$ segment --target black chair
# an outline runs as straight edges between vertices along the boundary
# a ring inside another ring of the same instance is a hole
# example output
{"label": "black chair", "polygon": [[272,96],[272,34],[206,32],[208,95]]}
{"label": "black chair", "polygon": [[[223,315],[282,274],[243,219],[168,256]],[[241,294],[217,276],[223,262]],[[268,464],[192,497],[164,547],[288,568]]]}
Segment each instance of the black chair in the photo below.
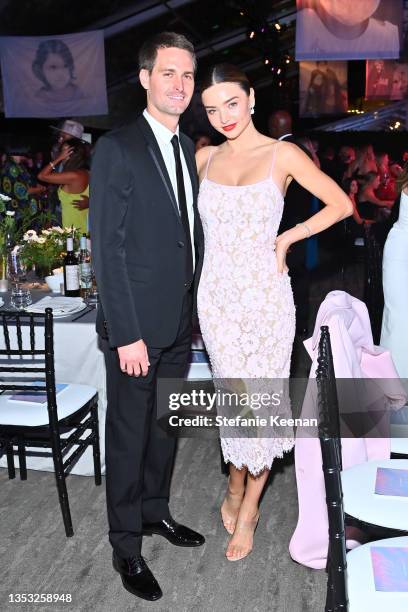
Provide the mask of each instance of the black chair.
{"label": "black chair", "polygon": [[[405,531],[391,529],[379,529],[375,523],[356,520],[345,512],[353,495],[359,498],[363,487],[356,485],[352,487],[344,483],[344,475],[373,464],[375,469],[377,462],[367,462],[342,471],[341,444],[339,421],[339,408],[329,330],[328,326],[322,326],[319,345],[318,366],[316,374],[319,416],[319,434],[325,485],[329,528],[329,541],[327,565],[328,580],[325,612],[333,612],[342,611],[359,612],[364,609],[391,609],[395,612],[405,612],[408,608],[408,594],[402,593],[398,603],[392,599],[395,594],[390,593],[391,599],[383,599],[389,595],[384,592],[377,592],[373,584],[373,570],[370,550],[372,545],[383,548],[388,546],[404,549],[408,548],[408,538]],[[346,553],[346,543],[345,526],[346,522],[366,530],[370,541]],[[383,464],[396,468],[407,468],[406,462],[398,463],[402,460],[389,460]],[[343,491],[345,491],[345,505],[343,501]]]}
{"label": "black chair", "polygon": [[[98,395],[96,389],[85,385],[69,384],[57,394],[54,367],[53,318],[51,309],[47,308],[45,313],[1,312],[0,317],[0,444],[6,451],[9,479],[15,478],[14,455],[18,455],[21,480],[27,480],[26,456],[53,457],[56,482],[66,535],[70,538],[73,534],[66,479],[72,468],[90,445],[93,451],[95,485],[101,485],[101,477],[98,414]],[[37,395],[37,399],[43,399],[43,403],[20,402],[18,396],[22,392]],[[12,401],[9,397],[15,393]],[[39,347],[44,339],[44,346]]]}
{"label": "black chair", "polygon": [[376,237],[372,227],[366,226],[364,229],[364,241],[365,245],[364,252],[365,275],[364,298],[369,313],[374,341],[375,345],[380,343],[381,330],[384,301],[382,278],[382,249]]}
{"label": "black chair", "polygon": [[329,527],[329,544],[326,570],[328,574],[327,595],[325,607],[325,612],[348,611],[348,603],[345,571],[347,567],[346,554],[345,525],[341,479],[342,462],[338,402],[330,340],[329,328],[322,325],[319,345],[318,364],[316,375],[318,397],[319,425],[318,429],[321,449],[325,484]]}

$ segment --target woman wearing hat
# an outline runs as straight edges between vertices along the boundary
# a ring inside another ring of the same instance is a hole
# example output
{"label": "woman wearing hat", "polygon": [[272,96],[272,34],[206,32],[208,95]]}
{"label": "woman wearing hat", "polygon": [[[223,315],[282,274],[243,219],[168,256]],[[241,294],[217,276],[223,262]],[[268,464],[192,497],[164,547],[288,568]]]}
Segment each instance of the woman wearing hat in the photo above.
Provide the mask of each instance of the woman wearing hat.
{"label": "woman wearing hat", "polygon": [[[38,176],[38,180],[59,186],[58,191],[58,196],[61,203],[62,219],[62,224],[65,228],[73,226],[79,229],[81,233],[86,233],[88,229],[89,185],[89,174],[87,148],[85,144],[76,138],[67,140],[62,145],[60,154],[52,161],[44,167]],[[56,167],[62,162],[62,171],[56,172]]]}

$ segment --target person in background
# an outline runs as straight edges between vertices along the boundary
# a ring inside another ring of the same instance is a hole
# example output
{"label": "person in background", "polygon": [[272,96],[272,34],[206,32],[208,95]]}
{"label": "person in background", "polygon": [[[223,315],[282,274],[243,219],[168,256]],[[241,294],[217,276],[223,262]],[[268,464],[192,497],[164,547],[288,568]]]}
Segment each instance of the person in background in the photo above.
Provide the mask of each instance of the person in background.
{"label": "person in background", "polygon": [[209,146],[212,144],[211,137],[207,134],[203,132],[196,132],[198,133],[194,134],[193,139],[195,146],[195,150],[196,152],[200,149],[204,147]]}
{"label": "person in background", "polygon": [[390,351],[399,376],[404,379],[408,379],[408,328],[406,320],[406,316],[408,297],[408,164],[406,164],[398,180],[398,185],[401,197],[398,203],[399,213],[392,228],[389,233],[384,247],[383,258],[383,274],[384,306],[380,344]]}
{"label": "person in background", "polygon": [[34,167],[37,171],[37,172],[41,170],[44,164],[44,155],[42,151],[36,151],[33,157]]}
{"label": "person in background", "polygon": [[[72,138],[84,144],[86,143],[83,140],[84,126],[79,122],[71,119],[67,119],[58,127],[50,125],[50,127],[57,136],[57,138],[52,146],[50,154],[51,160],[54,164],[56,173],[62,171],[63,166],[62,162],[56,164],[55,160],[60,154],[63,143]],[[52,211],[57,223],[62,224],[61,204],[59,199],[57,186],[49,186],[48,193],[49,206]],[[89,198],[84,195],[80,198],[82,203],[85,207],[89,207]],[[44,166],[42,164],[38,171]]]}
{"label": "person in background", "polygon": [[346,145],[340,148],[338,156],[337,169],[337,173],[335,179],[337,183],[341,185],[343,180],[346,178],[351,178],[353,171],[353,166],[356,159],[356,152],[354,148],[350,146]]}
{"label": "person in background", "polygon": [[23,211],[29,209],[33,215],[38,211],[38,198],[46,191],[46,187],[33,181],[26,163],[30,151],[27,146],[15,144],[6,147],[6,156],[4,164],[1,170],[0,179],[1,189],[2,193],[12,198],[9,204],[10,209],[15,210],[15,218],[18,225],[22,217]]}
{"label": "person in background", "polygon": [[[306,265],[307,247],[306,240],[293,243],[287,256],[287,263],[292,284],[293,295],[296,308],[296,333],[301,336],[305,336],[308,330],[309,308],[309,273]],[[292,180],[285,194],[285,205],[279,230],[279,234],[309,218],[312,210],[312,194],[299,184],[296,180]],[[268,124],[269,135],[277,140],[291,142],[298,145],[297,140],[292,133],[292,116],[285,110],[274,111],[269,117]],[[312,155],[304,146],[299,146],[312,160]]]}
{"label": "person in background", "polygon": [[359,185],[356,179],[350,178],[345,178],[342,184],[342,187],[346,194],[348,195],[353,206],[353,211],[352,218],[346,219],[347,226],[353,239],[363,236],[363,227],[372,225],[375,221],[372,219],[368,219],[361,216],[358,209],[357,196],[359,189]]}
{"label": "person in background", "polygon": [[380,176],[380,184],[376,191],[376,196],[381,200],[391,200],[395,201],[398,195],[398,192],[396,184],[396,180],[391,172],[388,154],[383,152],[376,155],[376,159],[378,168],[378,172]]}
{"label": "person in background", "polygon": [[[73,226],[79,229],[83,233],[88,233],[89,185],[89,162],[85,145],[76,139],[71,139],[65,141],[61,148],[61,152],[53,161],[46,165],[38,175],[38,179],[44,182],[56,185],[59,185],[58,192],[58,196],[61,203],[62,219],[62,223],[64,227],[69,227]],[[56,172],[56,165],[62,163],[62,172]]]}
{"label": "person in background", "polygon": [[357,179],[361,180],[367,174],[378,170],[373,148],[372,144],[367,144],[360,147],[357,151],[356,159],[350,166],[350,175],[354,175]]}
{"label": "person in background", "polygon": [[335,150],[333,146],[326,146],[323,150],[319,155],[320,166],[323,172],[328,175],[335,180],[337,169],[338,163],[337,165]]}
{"label": "person in background", "polygon": [[370,220],[378,220],[381,215],[379,215],[379,209],[391,209],[394,203],[394,200],[382,200],[376,196],[376,191],[380,184],[380,175],[376,172],[368,172],[363,178],[358,196],[358,203],[357,207],[359,215],[363,218]]}

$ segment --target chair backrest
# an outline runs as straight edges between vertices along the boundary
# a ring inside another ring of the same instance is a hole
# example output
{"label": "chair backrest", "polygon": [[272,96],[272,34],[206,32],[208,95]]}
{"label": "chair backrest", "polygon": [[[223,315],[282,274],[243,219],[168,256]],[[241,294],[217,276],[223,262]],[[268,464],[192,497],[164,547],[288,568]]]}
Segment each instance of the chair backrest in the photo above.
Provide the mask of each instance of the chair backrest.
{"label": "chair backrest", "polygon": [[364,299],[369,313],[374,341],[375,345],[380,343],[382,317],[384,302],[382,279],[382,249],[376,238],[374,233],[371,227],[364,227],[365,257],[365,276]]}
{"label": "chair backrest", "polygon": [[318,395],[319,427],[318,426],[322,458],[329,526],[329,543],[327,567],[328,577],[327,597],[325,611],[348,610],[348,604],[346,578],[346,549],[342,486],[341,485],[341,449],[338,402],[329,330],[328,326],[322,326],[319,344],[318,365],[316,376]]}
{"label": "chair backrest", "polygon": [[[46,393],[50,424],[57,422],[57,413],[55,379],[53,333],[53,316],[51,308],[47,308],[44,313],[34,313],[14,311],[0,313],[0,392],[21,391],[32,393]],[[44,339],[43,346],[39,346],[41,337]]]}

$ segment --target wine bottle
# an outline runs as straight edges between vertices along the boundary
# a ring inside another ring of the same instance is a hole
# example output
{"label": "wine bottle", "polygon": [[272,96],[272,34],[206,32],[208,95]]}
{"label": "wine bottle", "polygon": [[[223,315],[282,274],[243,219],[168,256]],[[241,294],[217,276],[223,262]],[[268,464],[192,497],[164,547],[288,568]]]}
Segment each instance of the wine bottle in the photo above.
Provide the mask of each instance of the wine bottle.
{"label": "wine bottle", "polygon": [[79,270],[79,266],[78,259],[73,250],[73,237],[67,237],[67,253],[64,259],[63,265],[64,281],[64,287],[65,295],[71,297],[80,297]]}
{"label": "wine bottle", "polygon": [[83,297],[88,297],[88,294],[92,286],[92,279],[91,256],[87,246],[87,238],[86,234],[83,234],[80,240],[79,268],[80,289]]}

